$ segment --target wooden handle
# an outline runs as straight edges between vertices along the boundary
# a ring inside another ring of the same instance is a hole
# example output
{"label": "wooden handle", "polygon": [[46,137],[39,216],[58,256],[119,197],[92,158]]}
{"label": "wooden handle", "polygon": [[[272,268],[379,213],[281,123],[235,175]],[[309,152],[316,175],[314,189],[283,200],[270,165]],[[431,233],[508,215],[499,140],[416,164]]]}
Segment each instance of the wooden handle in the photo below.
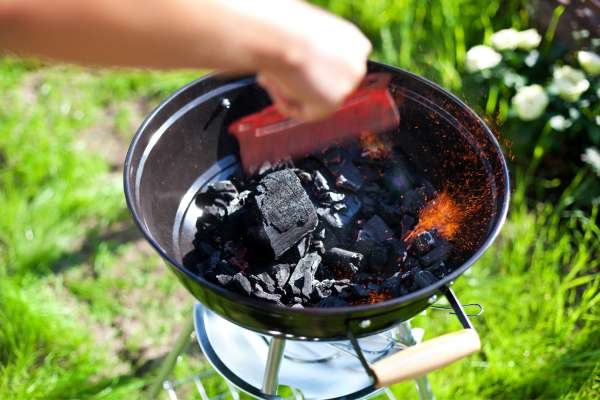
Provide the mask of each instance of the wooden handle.
{"label": "wooden handle", "polygon": [[373,364],[372,369],[377,379],[376,387],[386,387],[399,382],[421,376],[431,371],[438,369],[476,352],[480,350],[480,339],[475,329],[465,329],[460,331],[447,334],[407,348]]}

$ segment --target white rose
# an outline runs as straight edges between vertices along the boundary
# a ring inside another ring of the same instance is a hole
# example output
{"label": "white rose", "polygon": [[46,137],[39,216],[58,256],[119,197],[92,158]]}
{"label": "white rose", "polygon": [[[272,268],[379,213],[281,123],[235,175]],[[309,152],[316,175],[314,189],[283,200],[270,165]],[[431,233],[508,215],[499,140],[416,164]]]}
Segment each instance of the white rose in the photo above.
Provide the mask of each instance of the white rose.
{"label": "white rose", "polygon": [[517,48],[525,50],[530,50],[538,47],[542,39],[541,35],[540,35],[536,29],[530,29],[518,32]]}
{"label": "white rose", "polygon": [[487,69],[492,68],[499,64],[502,59],[502,56],[491,48],[487,46],[482,45],[478,45],[471,48],[466,54],[466,68],[468,72],[473,72]]}
{"label": "white rose", "polygon": [[549,98],[543,87],[537,84],[526,86],[518,89],[516,94],[512,99],[512,105],[519,118],[525,121],[530,121],[535,119],[542,115],[546,108],[549,102]]}
{"label": "white rose", "polygon": [[581,71],[568,66],[564,66],[555,69],[553,73],[553,84],[560,96],[565,100],[573,102],[578,100],[582,93],[589,89],[590,83],[585,79],[585,75]]}
{"label": "white rose", "polygon": [[493,34],[490,39],[493,47],[498,50],[512,50],[517,48],[520,41],[520,33],[516,30],[512,28],[507,29],[503,29]]}
{"label": "white rose", "polygon": [[551,117],[549,121],[551,128],[557,131],[563,131],[567,129],[572,126],[572,122],[568,119],[561,115],[556,115],[552,117]]}
{"label": "white rose", "polygon": [[581,66],[586,72],[592,76],[600,75],[600,56],[596,53],[585,51],[579,51],[577,54],[578,61]]}
{"label": "white rose", "polygon": [[596,173],[599,177],[600,175],[600,152],[595,148],[591,147],[586,149],[584,154],[581,157],[582,160],[592,167],[592,168]]}

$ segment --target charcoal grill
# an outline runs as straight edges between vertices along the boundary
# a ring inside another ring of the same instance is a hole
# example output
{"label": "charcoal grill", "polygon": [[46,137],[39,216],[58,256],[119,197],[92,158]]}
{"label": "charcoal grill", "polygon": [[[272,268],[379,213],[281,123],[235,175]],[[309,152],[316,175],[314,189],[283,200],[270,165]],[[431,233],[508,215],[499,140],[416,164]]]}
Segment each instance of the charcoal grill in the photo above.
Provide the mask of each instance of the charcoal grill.
{"label": "charcoal grill", "polygon": [[[370,381],[368,387],[371,391],[445,365],[479,349],[479,339],[450,288],[454,280],[471,266],[493,242],[505,220],[509,198],[509,179],[506,164],[498,143],[483,121],[461,101],[438,86],[409,72],[375,62],[369,62],[368,72],[391,74],[389,89],[400,110],[399,133],[403,150],[436,188],[449,186],[477,197],[481,203],[477,214],[464,221],[464,230],[470,243],[469,250],[463,254],[460,265],[442,279],[429,286],[404,296],[387,300],[377,304],[325,309],[320,308],[294,309],[276,306],[234,293],[199,276],[182,264],[183,255],[191,250],[198,210],[194,202],[195,195],[210,183],[227,178],[239,168],[237,143],[226,131],[230,122],[270,105],[268,95],[257,85],[254,77],[229,77],[214,75],[201,78],[176,92],[148,116],[134,137],[126,158],[124,175],[126,199],[134,219],[146,238],[194,297],[214,314],[243,328],[271,338],[274,366],[266,371],[276,371],[282,352],[276,350],[288,339],[304,341],[349,341]],[[417,314],[435,302],[440,295],[447,296],[465,330],[421,344],[412,352],[402,351],[373,364],[361,351],[358,339],[386,331]],[[272,397],[273,388],[266,384],[261,393]]]}

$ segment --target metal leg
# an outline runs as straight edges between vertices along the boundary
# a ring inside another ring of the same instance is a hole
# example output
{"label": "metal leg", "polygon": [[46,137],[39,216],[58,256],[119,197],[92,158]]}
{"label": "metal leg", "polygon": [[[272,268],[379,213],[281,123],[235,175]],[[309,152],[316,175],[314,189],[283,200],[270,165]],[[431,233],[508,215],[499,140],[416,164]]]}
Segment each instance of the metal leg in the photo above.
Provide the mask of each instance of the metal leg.
{"label": "metal leg", "polygon": [[[436,400],[434,395],[430,384],[426,375],[418,378],[415,381],[420,400]],[[417,344],[413,335],[412,334],[410,321],[406,321],[398,325],[397,329],[398,339],[403,343],[409,346],[412,346]]]}
{"label": "metal leg", "polygon": [[265,371],[263,381],[262,392],[268,395],[275,395],[277,391],[279,369],[284,352],[285,344],[285,339],[277,337],[273,337],[270,342],[269,349]]}
{"label": "metal leg", "polygon": [[164,383],[168,376],[172,371],[179,356],[184,351],[190,340],[190,336],[194,329],[193,319],[190,318],[179,335],[172,350],[169,353],[166,358],[162,363],[157,378],[149,389],[148,396],[151,399],[156,399],[160,391],[163,387]]}

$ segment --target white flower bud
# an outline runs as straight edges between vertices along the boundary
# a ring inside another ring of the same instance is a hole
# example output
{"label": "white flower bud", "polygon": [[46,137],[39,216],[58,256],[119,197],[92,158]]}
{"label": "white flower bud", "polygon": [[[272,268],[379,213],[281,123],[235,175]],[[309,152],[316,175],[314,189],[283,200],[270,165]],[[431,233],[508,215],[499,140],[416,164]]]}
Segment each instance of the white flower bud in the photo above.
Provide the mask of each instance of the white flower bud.
{"label": "white flower bud", "polygon": [[545,110],[549,102],[549,98],[543,87],[537,84],[526,86],[518,89],[516,94],[512,99],[513,108],[520,119],[527,121],[533,120],[541,116]]}
{"label": "white flower bud", "polygon": [[596,53],[585,51],[578,51],[577,56],[579,63],[584,70],[585,71],[592,76],[600,75],[600,56]]}
{"label": "white flower bud", "polygon": [[520,41],[520,33],[516,30],[512,28],[507,29],[503,29],[492,34],[490,39],[493,47],[498,50],[512,50],[517,48]]}
{"label": "white flower bud", "polygon": [[556,115],[549,119],[549,124],[551,128],[557,131],[563,131],[567,129],[572,126],[572,122],[568,119],[561,115]]}
{"label": "white flower bud", "polygon": [[590,147],[585,150],[585,153],[581,157],[582,160],[592,167],[598,176],[600,176],[600,153],[595,147]]}
{"label": "white flower bud", "polygon": [[468,72],[474,72],[492,68],[499,64],[502,59],[502,56],[491,48],[487,46],[482,45],[478,45],[471,48],[466,54],[466,68]]}
{"label": "white flower bud", "polygon": [[530,29],[518,32],[517,48],[525,50],[530,50],[538,47],[542,39],[541,35],[540,35],[536,29]]}
{"label": "white flower bud", "polygon": [[582,72],[569,66],[564,66],[555,69],[553,73],[553,85],[560,96],[562,98],[567,101],[573,102],[578,100],[582,93],[583,93],[590,87],[590,83],[587,80]]}

